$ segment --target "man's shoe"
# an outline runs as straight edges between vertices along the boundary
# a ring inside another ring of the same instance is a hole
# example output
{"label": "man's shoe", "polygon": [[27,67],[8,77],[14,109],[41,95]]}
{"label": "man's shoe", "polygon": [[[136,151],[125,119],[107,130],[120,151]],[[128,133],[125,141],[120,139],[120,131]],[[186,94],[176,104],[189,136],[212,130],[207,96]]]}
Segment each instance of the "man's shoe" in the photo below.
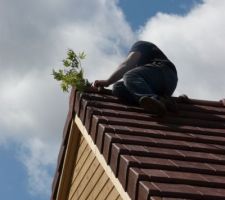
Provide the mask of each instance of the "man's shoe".
{"label": "man's shoe", "polygon": [[174,99],[173,99],[170,97],[164,96],[166,97],[160,97],[160,101],[163,102],[169,112],[177,113],[178,112],[178,108],[177,104]]}
{"label": "man's shoe", "polygon": [[163,116],[165,115],[167,110],[166,111],[166,106],[160,101],[154,98],[146,96],[144,96],[140,98],[139,103],[142,108],[147,111],[151,113],[155,114],[159,116]]}

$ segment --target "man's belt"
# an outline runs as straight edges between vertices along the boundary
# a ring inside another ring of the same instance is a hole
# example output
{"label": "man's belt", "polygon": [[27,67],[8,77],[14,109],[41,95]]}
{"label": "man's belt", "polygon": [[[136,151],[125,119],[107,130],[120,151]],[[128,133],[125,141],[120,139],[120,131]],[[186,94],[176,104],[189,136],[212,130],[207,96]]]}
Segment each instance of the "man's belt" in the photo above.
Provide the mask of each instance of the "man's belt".
{"label": "man's belt", "polygon": [[169,60],[154,59],[153,61],[152,59],[152,62],[145,65],[146,66],[153,66],[162,67],[166,65],[166,66],[170,67],[173,71],[177,73],[175,65]]}

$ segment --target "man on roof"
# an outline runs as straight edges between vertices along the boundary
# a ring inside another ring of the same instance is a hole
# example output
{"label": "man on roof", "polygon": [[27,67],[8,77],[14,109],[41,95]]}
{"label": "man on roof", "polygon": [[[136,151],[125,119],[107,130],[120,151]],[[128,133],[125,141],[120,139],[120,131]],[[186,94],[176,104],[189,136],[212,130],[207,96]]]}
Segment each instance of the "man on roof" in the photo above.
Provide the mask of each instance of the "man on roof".
{"label": "man on roof", "polygon": [[[172,95],[177,85],[177,80],[178,82],[176,67],[158,47],[154,44],[150,42],[144,41],[137,41],[131,48],[127,57],[111,75],[105,80],[97,80],[93,83],[95,87],[107,87],[113,83],[112,93],[124,102],[130,104],[139,105],[147,111],[152,112],[158,115],[163,116],[167,111],[168,107],[165,100]],[[119,80],[123,78],[123,81],[119,81]]]}

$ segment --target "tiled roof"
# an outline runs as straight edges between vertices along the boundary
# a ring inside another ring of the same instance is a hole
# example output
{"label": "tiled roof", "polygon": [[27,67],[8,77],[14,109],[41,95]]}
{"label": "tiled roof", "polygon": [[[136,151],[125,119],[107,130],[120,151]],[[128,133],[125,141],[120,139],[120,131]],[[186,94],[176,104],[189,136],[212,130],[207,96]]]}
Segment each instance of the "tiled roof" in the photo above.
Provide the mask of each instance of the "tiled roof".
{"label": "tiled roof", "polygon": [[[128,193],[132,200],[164,199],[225,199],[225,103],[223,102],[196,100],[190,99],[188,103],[184,103],[180,98],[174,98],[178,105],[179,111],[177,114],[170,113],[164,117],[160,118],[145,112],[142,108],[123,104],[115,97],[109,94],[91,93],[81,93],[73,90],[75,103],[71,106],[74,108],[73,112],[77,114],[86,128],[92,139],[119,180],[124,188]],[[57,173],[54,181],[57,182]],[[63,148],[61,148],[61,153],[63,156]],[[60,158],[58,166],[60,166]]]}

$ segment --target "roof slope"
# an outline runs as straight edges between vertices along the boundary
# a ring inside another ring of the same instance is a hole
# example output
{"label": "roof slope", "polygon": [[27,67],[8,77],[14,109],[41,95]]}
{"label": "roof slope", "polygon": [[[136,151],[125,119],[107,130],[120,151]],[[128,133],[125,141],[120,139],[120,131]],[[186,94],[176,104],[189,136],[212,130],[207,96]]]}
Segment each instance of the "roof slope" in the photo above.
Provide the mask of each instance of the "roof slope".
{"label": "roof slope", "polygon": [[225,107],[222,102],[192,100],[187,104],[175,98],[178,104],[179,114],[168,114],[166,117],[158,118],[146,112],[141,108],[122,104],[117,98],[109,94],[81,93],[73,90],[75,102],[73,111],[77,114],[83,123],[94,142],[132,200],[142,200],[167,198],[180,199],[225,199]]}

